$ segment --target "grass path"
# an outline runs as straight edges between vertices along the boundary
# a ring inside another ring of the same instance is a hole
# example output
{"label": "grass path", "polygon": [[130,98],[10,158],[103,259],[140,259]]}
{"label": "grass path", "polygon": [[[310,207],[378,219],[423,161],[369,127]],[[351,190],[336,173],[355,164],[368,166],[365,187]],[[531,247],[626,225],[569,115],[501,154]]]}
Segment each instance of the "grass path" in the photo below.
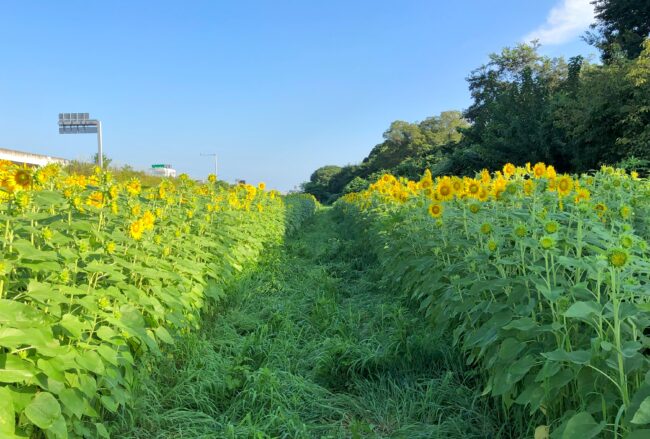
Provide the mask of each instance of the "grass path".
{"label": "grass path", "polygon": [[202,330],[181,340],[165,357],[151,360],[149,371],[139,376],[134,409],[119,416],[111,425],[114,437],[133,438],[477,438],[505,437],[493,410],[486,405],[463,362],[446,345],[433,339],[423,320],[398,299],[399,295],[383,291],[377,285],[372,257],[365,255],[363,243],[346,236],[330,211],[321,211],[282,247],[270,250],[258,267],[245,275],[231,288],[216,314],[205,316]]}

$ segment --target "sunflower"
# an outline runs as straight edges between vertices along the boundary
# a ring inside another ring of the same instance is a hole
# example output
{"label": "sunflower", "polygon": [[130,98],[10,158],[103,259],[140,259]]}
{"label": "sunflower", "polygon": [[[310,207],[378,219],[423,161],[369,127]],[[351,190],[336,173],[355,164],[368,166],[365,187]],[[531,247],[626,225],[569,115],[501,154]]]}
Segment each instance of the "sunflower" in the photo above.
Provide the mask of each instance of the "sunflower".
{"label": "sunflower", "polygon": [[557,177],[557,173],[555,169],[552,165],[548,165],[546,169],[546,174],[547,178],[552,179],[556,178]]}
{"label": "sunflower", "polygon": [[450,200],[453,196],[453,188],[451,183],[451,179],[448,177],[444,177],[440,179],[437,185],[436,190],[438,194],[442,200]]}
{"label": "sunflower", "polygon": [[589,201],[590,197],[590,193],[587,189],[583,188],[579,188],[578,190],[577,188],[576,194],[574,198],[574,202],[577,204],[583,201]]}
{"label": "sunflower", "polygon": [[632,210],[630,206],[626,205],[620,206],[619,213],[621,217],[621,218],[626,220],[630,218],[632,214]]}
{"label": "sunflower", "polygon": [[451,184],[454,195],[458,195],[462,193],[464,187],[464,183],[461,179],[457,177],[453,177],[451,180]]}
{"label": "sunflower", "polygon": [[503,167],[503,174],[506,178],[510,178],[514,175],[516,171],[516,167],[511,163],[506,163]]}
{"label": "sunflower", "polygon": [[481,233],[485,234],[486,235],[491,233],[492,232],[492,228],[491,224],[487,223],[483,223],[480,228]]}
{"label": "sunflower", "polygon": [[264,182],[260,182],[258,185],[258,189],[262,191],[265,190],[266,186]]}
{"label": "sunflower", "polygon": [[468,196],[476,198],[478,195],[480,191],[481,187],[478,181],[474,179],[470,179],[466,182],[465,187],[465,192]]}
{"label": "sunflower", "polygon": [[594,206],[594,208],[600,217],[601,216],[608,210],[608,208],[604,203],[600,202]]}
{"label": "sunflower", "polygon": [[99,209],[103,208],[105,204],[104,195],[102,192],[94,191],[89,196],[86,202],[88,205]]}
{"label": "sunflower", "polygon": [[135,178],[134,178],[128,182],[125,187],[127,191],[130,196],[136,196],[140,194],[142,187],[141,189],[141,184],[139,180]]}
{"label": "sunflower", "polygon": [[137,220],[133,222],[132,222],[129,228],[130,236],[136,241],[141,239],[144,231],[145,227],[141,220]]}
{"label": "sunflower", "polygon": [[439,218],[444,210],[442,204],[438,203],[433,203],[429,205],[428,211],[431,216],[435,218]]}
{"label": "sunflower", "polygon": [[556,186],[558,194],[563,197],[568,195],[573,189],[574,184],[573,180],[570,176],[566,175],[561,175],[557,180]]}
{"label": "sunflower", "polygon": [[23,189],[27,189],[31,186],[32,182],[31,173],[26,169],[17,169],[13,176],[13,180],[17,186]]}
{"label": "sunflower", "polygon": [[533,181],[533,180],[528,179],[524,181],[523,188],[525,194],[527,195],[531,195],[534,190],[535,185]]}
{"label": "sunflower", "polygon": [[489,191],[483,186],[482,185],[477,196],[478,200],[483,201],[483,202],[487,200],[489,196]]}
{"label": "sunflower", "polygon": [[628,253],[622,248],[616,248],[608,251],[608,261],[611,266],[615,268],[621,268],[627,264],[629,257]]}
{"label": "sunflower", "polygon": [[545,236],[540,239],[540,244],[543,249],[548,250],[554,247],[555,245],[555,240],[550,236]]}
{"label": "sunflower", "polygon": [[533,170],[533,174],[535,178],[541,178],[545,176],[546,172],[546,166],[543,162],[539,162],[534,165]]}
{"label": "sunflower", "polygon": [[558,222],[554,221],[550,221],[545,224],[544,229],[548,234],[552,234],[558,231],[559,227],[559,226]]}

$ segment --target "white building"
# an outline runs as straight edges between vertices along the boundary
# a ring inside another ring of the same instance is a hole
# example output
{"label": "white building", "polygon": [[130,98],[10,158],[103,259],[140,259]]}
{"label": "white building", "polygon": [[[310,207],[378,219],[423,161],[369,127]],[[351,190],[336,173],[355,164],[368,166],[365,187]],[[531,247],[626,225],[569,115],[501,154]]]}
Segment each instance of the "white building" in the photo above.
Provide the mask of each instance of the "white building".
{"label": "white building", "polygon": [[65,166],[69,161],[69,160],[61,158],[19,151],[8,149],[0,148],[0,160],[6,160],[18,164],[25,164],[31,166],[43,166],[54,163],[58,163]]}
{"label": "white building", "polygon": [[154,175],[162,177],[168,177],[175,178],[176,176],[176,170],[171,167],[171,165],[167,164],[165,165],[153,165],[149,172],[153,175]]}

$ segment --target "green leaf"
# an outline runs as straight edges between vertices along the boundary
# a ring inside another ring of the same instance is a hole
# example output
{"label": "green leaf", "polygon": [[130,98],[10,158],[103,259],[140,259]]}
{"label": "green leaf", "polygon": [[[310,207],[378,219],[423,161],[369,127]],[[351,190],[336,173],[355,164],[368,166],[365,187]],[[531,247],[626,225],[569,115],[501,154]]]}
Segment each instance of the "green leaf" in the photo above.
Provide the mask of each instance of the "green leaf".
{"label": "green leaf", "polygon": [[0,383],[4,383],[29,382],[34,376],[33,368],[30,363],[23,360],[19,357],[11,354],[0,354]]}
{"label": "green leaf", "polygon": [[0,437],[13,437],[15,430],[15,410],[14,408],[12,394],[8,388],[4,387],[0,387]]}
{"label": "green leaf", "polygon": [[552,352],[542,353],[542,355],[550,360],[555,361],[564,361],[583,365],[589,363],[591,356],[591,352],[582,350],[578,351],[567,352],[562,349],[558,349]]}
{"label": "green leaf", "polygon": [[173,338],[165,328],[161,326],[160,326],[155,329],[155,333],[158,338],[165,343],[170,344],[174,344],[174,340]]}
{"label": "green leaf", "polygon": [[593,314],[597,315],[601,313],[601,308],[596,302],[591,301],[589,302],[577,302],[573,304],[565,311],[564,316],[568,318],[572,318],[585,319]]}
{"label": "green leaf", "polygon": [[48,429],[53,426],[55,422],[61,415],[61,408],[59,403],[53,395],[47,392],[39,392],[25,409],[24,413],[31,422],[40,428],[44,429]]}
{"label": "green leaf", "polygon": [[45,316],[46,315],[27,304],[5,299],[0,299],[0,325],[4,325],[17,328],[42,327],[46,325]]}
{"label": "green leaf", "polygon": [[85,408],[85,401],[82,393],[75,389],[68,388],[64,390],[58,395],[65,408],[68,410],[78,418],[82,418]]}
{"label": "green leaf", "polygon": [[580,412],[569,419],[563,432],[562,439],[590,439],[598,435],[602,431],[605,426],[605,422],[597,423],[589,413],[585,412]]}
{"label": "green leaf", "polygon": [[118,407],[118,403],[111,397],[106,395],[102,395],[100,400],[101,400],[102,405],[108,410],[113,413],[117,411]]}
{"label": "green leaf", "polygon": [[635,413],[630,423],[641,425],[650,423],[650,396],[644,399]]}
{"label": "green leaf", "polygon": [[532,319],[528,317],[523,318],[511,321],[511,322],[502,328],[506,330],[515,329],[521,331],[529,331],[534,328],[538,326],[536,322]]}
{"label": "green leaf", "polygon": [[110,436],[107,430],[103,424],[99,423],[96,423],[94,424],[97,430],[97,434],[101,437],[103,438],[110,439]]}
{"label": "green leaf", "polygon": [[643,429],[641,430],[637,430],[625,436],[625,439],[646,439],[650,437],[650,429]]}
{"label": "green leaf", "polygon": [[102,344],[97,347],[97,351],[101,357],[105,359],[109,363],[115,366],[118,366],[117,352],[110,346],[106,344]]}
{"label": "green leaf", "polygon": [[83,322],[77,317],[71,314],[67,313],[62,316],[61,320],[58,324],[69,332],[72,336],[76,338],[80,338],[87,325]]}
{"label": "green leaf", "polygon": [[77,364],[83,368],[99,375],[103,374],[104,370],[104,365],[99,355],[94,351],[86,351],[77,357],[76,360]]}

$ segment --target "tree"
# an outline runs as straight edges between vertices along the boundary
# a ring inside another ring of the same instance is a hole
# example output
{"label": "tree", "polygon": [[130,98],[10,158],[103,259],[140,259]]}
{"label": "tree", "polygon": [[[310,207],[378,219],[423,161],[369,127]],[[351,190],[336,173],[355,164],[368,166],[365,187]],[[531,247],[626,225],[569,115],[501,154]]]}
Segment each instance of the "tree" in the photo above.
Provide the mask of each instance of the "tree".
{"label": "tree", "polygon": [[468,78],[469,86],[474,102],[465,112],[465,117],[473,124],[463,131],[463,147],[472,147],[478,154],[487,168],[498,168],[508,161],[517,164],[540,161],[563,163],[561,133],[556,132],[552,123],[551,110],[551,101],[554,94],[567,81],[568,71],[566,63],[561,59],[552,59],[538,54],[538,43],[532,43],[503,49],[501,53],[490,55],[490,62],[473,71]]}
{"label": "tree", "polygon": [[586,40],[600,49],[602,53],[602,58],[605,63],[612,62],[617,52],[623,53],[629,59],[635,59],[642,53],[644,40],[650,35],[650,2],[646,0],[595,0],[591,2],[594,6],[597,22],[591,26],[596,31],[587,35]]}
{"label": "tree", "polygon": [[[104,169],[108,169],[113,160],[107,157],[106,155],[102,154],[103,164]],[[99,162],[98,157],[100,156],[96,152],[93,156],[92,163],[96,164],[94,165],[99,165]]]}
{"label": "tree", "polygon": [[302,190],[313,195],[321,202],[327,201],[331,195],[330,186],[331,181],[334,176],[341,172],[341,167],[333,165],[326,165],[313,172],[310,177],[310,181],[302,184]]}

